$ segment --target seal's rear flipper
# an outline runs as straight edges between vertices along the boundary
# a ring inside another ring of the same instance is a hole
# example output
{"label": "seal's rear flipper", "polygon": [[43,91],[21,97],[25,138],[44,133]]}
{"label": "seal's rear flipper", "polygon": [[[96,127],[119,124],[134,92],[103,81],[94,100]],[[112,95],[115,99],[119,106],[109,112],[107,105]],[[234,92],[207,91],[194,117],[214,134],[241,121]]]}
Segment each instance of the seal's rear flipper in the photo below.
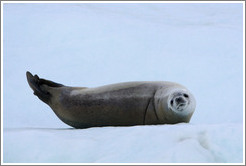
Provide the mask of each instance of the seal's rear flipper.
{"label": "seal's rear flipper", "polygon": [[33,76],[30,72],[27,71],[26,73],[27,79],[29,85],[32,89],[34,91],[34,95],[36,95],[39,99],[48,104],[48,103],[50,100],[51,95],[44,86],[41,85],[46,85],[50,87],[61,87],[64,85],[56,83],[48,80],[42,79],[40,79],[37,75]]}

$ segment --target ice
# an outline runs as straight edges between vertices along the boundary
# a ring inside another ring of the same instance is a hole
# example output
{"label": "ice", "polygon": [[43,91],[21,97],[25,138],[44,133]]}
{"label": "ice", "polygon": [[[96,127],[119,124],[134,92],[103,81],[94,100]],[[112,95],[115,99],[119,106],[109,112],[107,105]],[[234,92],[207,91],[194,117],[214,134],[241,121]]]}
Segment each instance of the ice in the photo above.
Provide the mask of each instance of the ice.
{"label": "ice", "polygon": [[188,124],[183,123],[175,125],[137,126],[131,127],[108,127],[84,129],[79,130],[67,128],[62,129],[58,128],[40,128],[6,129],[4,133],[4,162],[9,163],[15,162],[20,163],[70,163],[238,163],[242,162],[243,158],[242,152],[243,148],[243,128],[241,124],[200,125]]}

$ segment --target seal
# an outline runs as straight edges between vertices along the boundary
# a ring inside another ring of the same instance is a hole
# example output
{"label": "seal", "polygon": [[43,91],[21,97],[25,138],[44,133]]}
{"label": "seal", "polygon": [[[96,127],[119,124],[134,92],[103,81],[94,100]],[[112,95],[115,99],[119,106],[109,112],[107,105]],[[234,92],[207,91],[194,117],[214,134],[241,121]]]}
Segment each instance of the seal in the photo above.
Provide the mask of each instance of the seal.
{"label": "seal", "polygon": [[67,86],[44,79],[39,78],[37,75],[33,75],[27,71],[26,74],[28,83],[37,97],[45,103],[48,104],[61,121],[75,128],[101,127],[104,126],[124,126],[145,125],[168,124],[173,124],[185,122],[187,123],[191,120],[192,115],[195,110],[196,102],[194,97],[188,89],[179,84],[171,82],[160,81],[156,82],[152,81],[127,82],[108,85],[93,88],[81,87],[73,87]]}

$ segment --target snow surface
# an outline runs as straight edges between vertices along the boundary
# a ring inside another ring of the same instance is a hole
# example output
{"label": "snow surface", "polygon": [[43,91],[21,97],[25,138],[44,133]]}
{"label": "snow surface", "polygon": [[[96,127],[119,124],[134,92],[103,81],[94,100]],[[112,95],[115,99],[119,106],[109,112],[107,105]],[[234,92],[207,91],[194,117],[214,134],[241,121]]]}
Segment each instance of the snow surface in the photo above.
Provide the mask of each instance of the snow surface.
{"label": "snow surface", "polygon": [[[137,3],[129,4],[18,4],[5,4],[3,6],[3,141],[3,162],[103,162],[225,162],[243,162],[243,26],[243,3],[211,3],[141,4]],[[171,81],[180,83],[189,88],[197,100],[197,107],[190,124],[150,126],[93,128],[82,130],[71,129],[57,118],[50,108],[33,95],[27,83],[25,74],[27,70],[42,77],[65,85],[94,87],[114,83],[132,81]]]}
{"label": "snow surface", "polygon": [[84,163],[156,163],[201,163],[205,162],[214,163],[216,162],[223,163],[229,162],[238,163],[242,162],[243,158],[241,154],[243,150],[243,128],[241,124],[211,125],[178,124],[174,125],[141,126],[127,127],[110,127],[83,129],[67,129],[61,128],[57,129],[49,128],[35,128],[11,129],[7,130],[4,134],[5,143],[4,145],[5,153],[4,161],[9,163],[14,162],[23,163],[34,162],[44,162],[51,163],[55,162]]}

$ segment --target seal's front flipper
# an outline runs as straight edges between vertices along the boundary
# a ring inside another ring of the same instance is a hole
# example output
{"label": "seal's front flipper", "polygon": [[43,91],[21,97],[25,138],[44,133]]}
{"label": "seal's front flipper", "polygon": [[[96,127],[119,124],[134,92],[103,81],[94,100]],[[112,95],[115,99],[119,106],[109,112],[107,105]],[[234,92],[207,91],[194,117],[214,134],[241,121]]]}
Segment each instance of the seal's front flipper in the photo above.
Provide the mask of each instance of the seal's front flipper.
{"label": "seal's front flipper", "polygon": [[49,100],[50,102],[51,94],[47,91],[49,90],[42,85],[47,85],[49,87],[61,87],[64,85],[56,83],[48,80],[42,79],[40,79],[37,75],[33,76],[30,72],[27,71],[26,73],[27,79],[29,85],[32,89],[34,91],[34,95],[35,95],[41,100],[47,104],[48,104]]}

